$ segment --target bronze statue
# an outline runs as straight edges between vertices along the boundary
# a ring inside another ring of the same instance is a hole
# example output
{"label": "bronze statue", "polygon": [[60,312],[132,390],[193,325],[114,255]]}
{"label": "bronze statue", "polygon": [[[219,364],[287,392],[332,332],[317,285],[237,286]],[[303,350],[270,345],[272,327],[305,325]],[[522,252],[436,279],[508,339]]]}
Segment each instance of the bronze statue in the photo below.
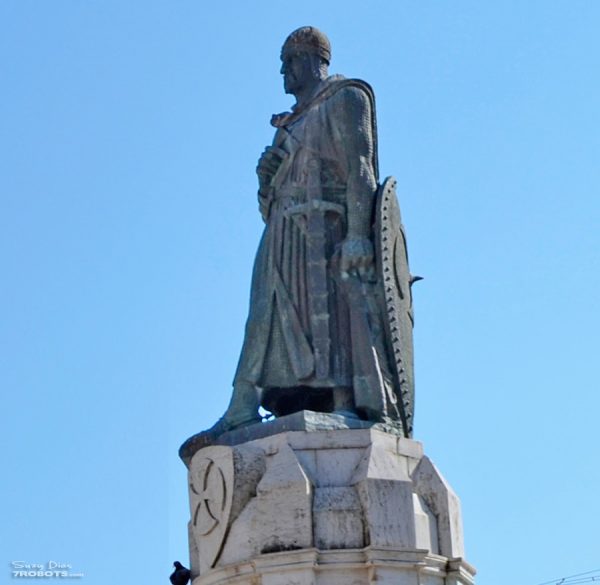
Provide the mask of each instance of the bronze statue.
{"label": "bronze statue", "polygon": [[233,395],[226,413],[209,432],[217,434],[260,421],[259,405],[279,417],[303,409],[334,413],[397,426],[406,437],[411,436],[414,400],[411,285],[404,238],[393,178],[378,184],[377,139],[374,96],[371,87],[363,81],[327,74],[332,51],[327,37],[314,27],[302,27],[291,33],[283,45],[281,56],[285,91],[297,98],[291,112],[273,116],[271,123],[276,129],[273,144],[265,149],[257,164],[259,208],[266,225],[254,266],[249,313],[243,347],[235,376]]}

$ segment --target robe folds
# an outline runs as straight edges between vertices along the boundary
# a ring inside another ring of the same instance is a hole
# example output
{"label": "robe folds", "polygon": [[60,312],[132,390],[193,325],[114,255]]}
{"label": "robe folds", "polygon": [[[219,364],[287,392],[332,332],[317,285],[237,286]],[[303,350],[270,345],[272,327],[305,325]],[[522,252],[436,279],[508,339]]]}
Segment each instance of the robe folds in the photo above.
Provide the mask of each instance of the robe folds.
{"label": "robe folds", "polygon": [[[285,414],[285,396],[293,396],[297,405],[299,395],[314,396],[336,387],[355,388],[358,374],[353,363],[353,340],[352,309],[357,297],[349,292],[348,283],[341,278],[340,263],[341,246],[348,233],[349,216],[348,185],[351,168],[361,160],[373,177],[377,179],[377,166],[374,100],[369,86],[361,82],[333,76],[322,82],[304,110],[288,114],[278,126],[273,145],[285,155],[273,180],[265,229],[258,248],[252,278],[249,313],[243,346],[234,382],[250,383],[262,392],[261,405],[277,414]],[[319,244],[326,268],[328,360],[326,376],[316,374],[314,328],[311,322],[311,296],[315,286],[308,265],[312,244],[306,215],[294,211],[307,202],[310,162],[318,160],[320,196],[324,202],[334,204],[331,210],[324,211],[324,239]],[[377,395],[366,408],[383,414],[389,401],[385,398],[388,375],[376,300],[364,286],[366,303],[370,306],[369,326],[372,335],[362,350],[376,354],[380,365],[378,388],[372,389]],[[359,153],[347,136],[361,126],[367,140]],[[375,191],[367,198],[374,201]]]}

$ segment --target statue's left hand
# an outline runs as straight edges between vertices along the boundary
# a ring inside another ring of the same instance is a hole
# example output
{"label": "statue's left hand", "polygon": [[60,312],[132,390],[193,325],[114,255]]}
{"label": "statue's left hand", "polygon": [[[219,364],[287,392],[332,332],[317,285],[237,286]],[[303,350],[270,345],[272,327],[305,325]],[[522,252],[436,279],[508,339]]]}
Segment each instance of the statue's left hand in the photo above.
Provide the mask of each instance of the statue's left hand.
{"label": "statue's left hand", "polygon": [[375,277],[374,270],[374,256],[373,245],[370,239],[366,237],[347,237],[342,244],[340,266],[342,279],[347,279],[352,275],[357,273],[361,280],[371,280]]}

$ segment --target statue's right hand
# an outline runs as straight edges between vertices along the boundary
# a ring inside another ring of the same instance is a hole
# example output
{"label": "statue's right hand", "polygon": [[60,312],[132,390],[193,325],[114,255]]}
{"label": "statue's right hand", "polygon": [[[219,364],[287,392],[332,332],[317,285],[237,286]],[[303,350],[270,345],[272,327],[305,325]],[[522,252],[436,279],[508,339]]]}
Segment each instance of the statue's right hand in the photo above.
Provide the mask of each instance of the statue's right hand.
{"label": "statue's right hand", "polygon": [[287,155],[287,153],[281,149],[273,146],[268,146],[262,154],[259,159],[256,171],[258,175],[261,188],[270,186],[272,180],[279,168],[283,160]]}

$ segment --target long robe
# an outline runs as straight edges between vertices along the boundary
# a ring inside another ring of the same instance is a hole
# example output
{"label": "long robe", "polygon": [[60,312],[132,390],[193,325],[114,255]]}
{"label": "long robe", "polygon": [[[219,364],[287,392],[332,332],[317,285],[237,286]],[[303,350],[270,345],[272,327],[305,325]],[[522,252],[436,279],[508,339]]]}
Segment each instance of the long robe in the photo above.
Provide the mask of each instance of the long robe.
{"label": "long robe", "polygon": [[[348,195],[350,167],[358,163],[359,154],[367,172],[376,179],[375,125],[372,96],[367,84],[345,82],[339,75],[322,82],[315,92],[313,101],[303,112],[293,113],[281,124],[275,136],[274,146],[288,153],[273,180],[272,196],[264,233],[258,249],[253,272],[249,314],[242,351],[234,383],[243,381],[263,390],[263,405],[279,414],[284,409],[278,403],[278,397],[292,394],[318,392],[328,388],[356,386],[357,372],[353,362],[351,311],[352,296],[340,275],[340,247],[347,235],[351,210]],[[327,376],[317,376],[315,369],[314,328],[311,324],[311,298],[314,288],[308,266],[309,246],[314,245],[307,231],[306,215],[289,213],[308,201],[307,189],[310,161],[315,159],[319,161],[321,200],[341,206],[337,211],[324,212],[325,240],[322,250],[325,262],[328,317],[328,351]],[[378,388],[368,390],[377,394],[369,410],[385,411],[386,352],[380,340],[378,348],[365,347],[361,350],[379,355]],[[349,132],[360,125],[367,130],[361,153],[348,140]],[[371,318],[374,339],[381,338],[380,325]],[[364,92],[359,109],[354,105],[356,92]],[[374,299],[370,299],[372,314],[377,312]],[[369,195],[372,204],[374,190]]]}

